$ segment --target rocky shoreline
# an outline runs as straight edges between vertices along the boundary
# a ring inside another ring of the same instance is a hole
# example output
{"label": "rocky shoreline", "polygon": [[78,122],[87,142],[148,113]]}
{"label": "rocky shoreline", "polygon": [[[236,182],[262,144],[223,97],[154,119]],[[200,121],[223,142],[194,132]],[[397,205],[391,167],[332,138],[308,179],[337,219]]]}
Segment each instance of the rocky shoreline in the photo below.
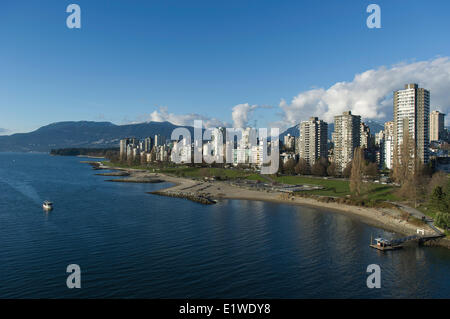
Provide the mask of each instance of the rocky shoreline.
{"label": "rocky shoreline", "polygon": [[185,199],[202,204],[206,205],[210,205],[218,203],[217,202],[217,201],[203,195],[199,195],[187,193],[164,192],[159,191],[156,191],[152,192],[148,192],[148,194],[153,194],[163,196],[181,198]]}
{"label": "rocky shoreline", "polygon": [[[235,184],[222,181],[204,181],[178,177],[136,169],[125,169],[118,167],[109,167],[99,162],[89,163],[96,169],[112,170],[129,174],[126,178],[109,181],[122,182],[147,183],[166,182],[174,183],[173,186],[148,193],[155,195],[187,199],[203,205],[212,205],[223,199],[233,199],[263,201],[294,205],[316,207],[350,215],[369,225],[406,235],[415,235],[418,228],[424,229],[426,235],[435,234],[434,230],[426,224],[420,225],[414,224],[405,217],[406,212],[399,207],[386,203],[386,207],[370,207],[362,205],[358,206],[352,205],[347,198],[335,198],[302,194],[296,196],[286,193],[260,191],[237,186]],[[429,245],[450,248],[450,240],[442,238],[433,242],[426,243]]]}

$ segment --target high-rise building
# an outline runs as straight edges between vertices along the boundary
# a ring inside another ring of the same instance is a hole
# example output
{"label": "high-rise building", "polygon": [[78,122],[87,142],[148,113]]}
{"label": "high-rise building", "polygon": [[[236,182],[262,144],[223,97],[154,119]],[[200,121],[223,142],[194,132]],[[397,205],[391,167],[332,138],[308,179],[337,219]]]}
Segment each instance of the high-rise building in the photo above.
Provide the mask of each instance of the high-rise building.
{"label": "high-rise building", "polygon": [[145,137],[144,144],[144,152],[148,153],[151,152],[153,146],[152,139],[151,137],[147,137],[146,139]]}
{"label": "high-rise building", "polygon": [[120,150],[119,157],[120,155],[120,160],[125,160],[130,156],[132,155],[132,151],[131,150],[137,146],[137,139],[135,138],[125,138],[120,140]]}
{"label": "high-rise building", "polygon": [[232,149],[233,165],[244,164],[249,164],[256,158],[252,156],[252,152],[253,146],[257,145],[256,130],[249,127],[242,130],[240,138],[238,140],[236,147]]}
{"label": "high-rise building", "polygon": [[312,166],[320,157],[327,158],[328,151],[327,146],[327,142],[328,124],[322,120],[320,120],[316,117],[312,117],[307,121],[301,122],[300,127],[300,150],[299,154],[300,158],[305,159],[308,165]]}
{"label": "high-rise building", "polygon": [[389,169],[392,169],[393,163],[393,149],[394,143],[393,145],[394,129],[394,123],[393,121],[389,121],[384,124],[384,162],[385,166]]}
{"label": "high-rise building", "polygon": [[430,93],[428,90],[421,88],[416,84],[407,84],[403,90],[394,91],[394,144],[400,149],[406,130],[409,132],[409,137],[415,141],[415,149],[417,156],[422,163],[428,163],[429,159],[429,131]]}
{"label": "high-rise building", "polygon": [[347,111],[340,115],[334,117],[334,132],[332,136],[334,145],[334,162],[336,166],[336,171],[341,174],[343,171],[351,161],[353,157],[353,153],[355,148],[360,146],[361,118],[359,115],[352,115],[350,111]]}
{"label": "high-rise building", "polygon": [[120,160],[125,160],[126,158],[127,151],[127,147],[129,143],[129,139],[127,138],[120,140],[120,150],[119,157],[120,155]]}
{"label": "high-rise building", "polygon": [[372,147],[371,142],[371,138],[370,129],[368,125],[367,125],[363,122],[361,122],[360,127],[360,147],[365,149],[370,148]]}
{"label": "high-rise building", "polygon": [[284,145],[286,150],[293,151],[295,150],[295,137],[290,135],[291,134],[288,134],[284,136]]}
{"label": "high-rise building", "polygon": [[154,146],[162,146],[164,145],[166,141],[165,137],[160,135],[161,134],[156,134],[154,138]]}
{"label": "high-rise building", "polygon": [[385,163],[384,158],[384,146],[385,142],[384,131],[382,130],[377,133],[375,133],[375,158],[379,168],[383,167]]}
{"label": "high-rise building", "polygon": [[375,146],[381,146],[383,144],[384,140],[384,131],[382,130],[377,133],[375,133]]}
{"label": "high-rise building", "polygon": [[431,112],[430,121],[430,141],[437,141],[442,139],[443,138],[444,128],[445,114],[439,112],[439,111],[436,110]]}

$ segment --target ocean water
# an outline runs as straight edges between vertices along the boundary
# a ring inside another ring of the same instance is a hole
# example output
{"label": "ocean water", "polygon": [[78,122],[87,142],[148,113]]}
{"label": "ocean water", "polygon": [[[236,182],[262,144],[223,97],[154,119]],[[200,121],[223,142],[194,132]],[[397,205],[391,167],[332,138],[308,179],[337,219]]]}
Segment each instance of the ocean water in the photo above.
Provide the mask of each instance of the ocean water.
{"label": "ocean water", "polygon": [[[412,246],[397,251],[384,253],[368,247],[371,235],[393,238],[399,235],[369,226],[354,218],[326,210],[254,201],[224,200],[215,205],[205,206],[182,199],[162,197],[145,193],[164,187],[169,184],[137,184],[104,182],[111,177],[96,176],[95,171],[75,157],[52,157],[46,154],[0,153],[0,298],[450,298],[450,249]],[[381,289],[369,289],[365,283],[368,275],[366,271],[368,264],[378,264],[381,268]],[[78,264],[81,269],[81,289],[68,289],[66,267],[70,264]],[[45,199],[53,200],[56,208],[45,214],[41,206]]]}

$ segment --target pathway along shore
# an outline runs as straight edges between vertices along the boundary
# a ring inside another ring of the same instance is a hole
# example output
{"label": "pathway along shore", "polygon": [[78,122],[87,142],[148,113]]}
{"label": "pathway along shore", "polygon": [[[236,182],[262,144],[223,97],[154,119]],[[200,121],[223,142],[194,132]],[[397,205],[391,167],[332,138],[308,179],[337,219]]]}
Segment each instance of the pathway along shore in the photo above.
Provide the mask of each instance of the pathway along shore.
{"label": "pathway along shore", "polygon": [[[416,234],[418,228],[425,229],[425,235],[434,235],[436,231],[426,224],[418,226],[404,219],[406,211],[402,207],[374,208],[355,206],[342,203],[343,200],[317,196],[296,196],[276,191],[261,191],[239,186],[226,181],[201,181],[158,173],[154,173],[144,170],[105,166],[102,162],[87,162],[97,169],[115,170],[111,173],[99,174],[109,176],[119,176],[123,178],[108,181],[121,182],[148,183],[165,182],[173,183],[173,186],[149,193],[154,195],[182,198],[203,204],[213,204],[223,199],[254,200],[302,206],[308,206],[343,213],[358,219],[365,223],[376,227],[406,235]],[[443,238],[426,244],[435,245],[450,248],[450,240]]]}

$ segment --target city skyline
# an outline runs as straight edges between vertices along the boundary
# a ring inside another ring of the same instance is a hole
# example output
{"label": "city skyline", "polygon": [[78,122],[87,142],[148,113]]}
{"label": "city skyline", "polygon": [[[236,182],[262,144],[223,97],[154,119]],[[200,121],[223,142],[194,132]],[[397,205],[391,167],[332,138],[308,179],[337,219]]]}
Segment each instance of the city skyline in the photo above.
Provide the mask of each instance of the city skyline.
{"label": "city skyline", "polygon": [[[416,83],[429,89],[432,95],[430,108],[448,114],[450,97],[446,88],[450,86],[450,45],[442,40],[449,25],[444,13],[449,6],[446,2],[428,7],[425,13],[421,3],[413,3],[405,7],[398,3],[379,1],[382,10],[383,28],[371,31],[365,25],[367,3],[345,4],[330,1],[325,4],[285,2],[275,8],[269,4],[258,4],[247,2],[233,2],[226,4],[170,5],[150,3],[132,7],[121,4],[91,3],[79,0],[83,18],[83,26],[79,31],[65,28],[65,5],[50,1],[43,4],[29,4],[24,11],[22,4],[9,3],[2,9],[7,15],[0,20],[4,26],[0,31],[5,43],[0,64],[3,74],[0,84],[0,106],[3,115],[0,124],[0,135],[31,131],[49,123],[72,120],[109,121],[116,124],[150,121],[167,121],[184,126],[200,118],[210,126],[234,126],[240,124],[263,127],[276,126],[284,129],[316,115],[330,123],[334,117],[346,110],[361,114],[363,119],[374,119],[383,122],[392,118],[392,92],[401,89],[405,83]],[[409,42],[409,32],[421,37],[421,41]],[[407,18],[421,14],[421,21]],[[264,21],[284,21],[272,24]],[[307,40],[308,48],[302,45]]]}

